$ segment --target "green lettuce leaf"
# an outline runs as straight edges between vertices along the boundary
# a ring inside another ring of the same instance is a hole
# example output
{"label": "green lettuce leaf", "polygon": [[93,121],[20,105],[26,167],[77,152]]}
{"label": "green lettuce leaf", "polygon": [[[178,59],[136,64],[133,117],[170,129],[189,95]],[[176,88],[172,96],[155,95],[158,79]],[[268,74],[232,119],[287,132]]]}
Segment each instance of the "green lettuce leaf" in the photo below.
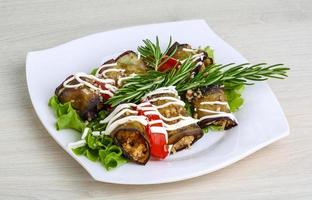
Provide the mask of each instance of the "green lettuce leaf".
{"label": "green lettuce leaf", "polygon": [[235,86],[225,85],[225,94],[227,98],[228,104],[229,102],[230,110],[231,112],[235,112],[238,111],[243,104],[244,102],[244,100],[242,96],[242,92],[243,92],[245,87],[242,83],[242,85]]}
{"label": "green lettuce leaf", "polygon": [[93,162],[98,161],[104,166],[106,170],[111,170],[127,162],[127,161],[128,160],[123,157],[121,148],[118,146],[113,144],[113,139],[109,136],[105,135],[101,135],[97,136],[92,135],[92,131],[90,131],[85,139],[86,141],[86,145],[82,147],[79,147],[71,150],[77,155],[83,155]]}
{"label": "green lettuce leaf", "polygon": [[95,75],[98,69],[99,68],[93,68],[90,73],[91,75]]}
{"label": "green lettuce leaf", "polygon": [[57,130],[66,129],[74,129],[80,132],[84,129],[85,125],[84,123],[79,116],[75,109],[73,109],[70,102],[63,104],[59,102],[57,97],[55,96],[54,96],[50,98],[49,103],[48,105],[52,108],[55,113],[57,118],[56,127]]}
{"label": "green lettuce leaf", "polygon": [[202,50],[204,50],[208,55],[208,57],[214,59],[214,50],[209,46],[204,47]]}
{"label": "green lettuce leaf", "polygon": [[221,126],[213,125],[209,125],[209,126],[202,129],[205,134],[209,132],[210,131],[217,132],[222,131],[225,129]]}

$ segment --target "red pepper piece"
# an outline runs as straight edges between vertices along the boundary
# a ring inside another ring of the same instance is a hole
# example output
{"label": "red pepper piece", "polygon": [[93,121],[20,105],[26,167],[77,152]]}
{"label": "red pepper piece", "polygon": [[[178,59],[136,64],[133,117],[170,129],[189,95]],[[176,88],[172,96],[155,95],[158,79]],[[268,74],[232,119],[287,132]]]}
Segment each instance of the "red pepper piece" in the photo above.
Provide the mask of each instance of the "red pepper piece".
{"label": "red pepper piece", "polygon": [[[166,72],[174,68],[179,66],[180,62],[177,60],[171,57],[172,58],[170,58],[164,63],[158,67],[158,71],[162,72]],[[168,58],[168,56],[164,56],[164,59],[163,57],[162,62]]]}

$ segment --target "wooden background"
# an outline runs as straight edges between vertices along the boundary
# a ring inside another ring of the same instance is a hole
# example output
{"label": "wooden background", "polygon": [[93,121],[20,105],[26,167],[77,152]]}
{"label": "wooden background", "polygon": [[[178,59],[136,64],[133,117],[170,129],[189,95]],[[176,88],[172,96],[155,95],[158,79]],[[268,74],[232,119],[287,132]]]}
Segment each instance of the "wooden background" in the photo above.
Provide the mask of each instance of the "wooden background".
{"label": "wooden background", "polygon": [[[215,1],[201,0],[186,1],[182,0],[144,1],[126,1],[116,0],[80,1],[0,0],[0,7],[0,137],[0,199],[141,199],[249,199],[312,199],[312,89],[312,1],[306,0],[293,1],[289,0],[245,0],[233,1],[219,0]],[[284,63],[292,68],[289,79],[285,81],[268,81],[277,96],[289,121],[291,131],[291,135],[231,166],[211,174],[185,181],[169,184],[146,186],[131,186],[107,184],[94,181],[81,167],[56,144],[43,127],[34,113],[27,91],[25,73],[25,57],[28,51],[41,50],[93,33],[135,25],[198,18],[204,18],[214,30],[252,62]]]}

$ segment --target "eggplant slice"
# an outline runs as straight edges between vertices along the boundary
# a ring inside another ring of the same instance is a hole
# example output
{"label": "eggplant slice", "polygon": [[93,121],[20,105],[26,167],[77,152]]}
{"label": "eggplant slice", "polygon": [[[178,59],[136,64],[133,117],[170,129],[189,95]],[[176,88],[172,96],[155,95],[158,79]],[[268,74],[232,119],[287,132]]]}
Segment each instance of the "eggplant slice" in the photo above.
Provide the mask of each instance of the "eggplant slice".
{"label": "eggplant slice", "polygon": [[[150,156],[150,145],[145,125],[139,122],[134,120],[135,116],[137,116],[137,112],[129,107],[125,107],[119,110],[123,105],[122,103],[118,108],[114,108],[118,110],[115,114],[114,110],[111,117],[108,121],[108,126],[105,131],[109,131],[110,136],[113,138],[115,144],[119,146],[122,150],[124,156],[130,160],[143,165],[149,160]],[[118,123],[118,121],[126,117],[131,117],[126,122],[119,125],[115,127],[114,123]],[[128,111],[124,110],[128,108]],[[132,110],[130,113],[129,109]]]}
{"label": "eggplant slice", "polygon": [[[122,69],[125,71],[121,72],[117,72],[115,71],[106,73],[107,77],[108,78],[113,79],[117,82],[119,78],[127,77],[136,74],[141,75],[146,73],[147,72],[147,68],[145,64],[142,59],[140,59],[136,53],[130,50],[127,51],[121,54],[115,59],[111,59],[102,64],[104,65],[107,64],[117,63],[117,65],[100,69],[98,73],[100,78],[104,70],[112,68],[118,69]],[[118,86],[122,86],[120,83]]]}
{"label": "eggplant slice", "polygon": [[230,112],[226,97],[223,88],[219,86],[208,87],[199,89],[195,91],[187,91],[186,96],[187,99],[192,102],[192,105],[194,109],[194,118],[199,119],[198,125],[202,128],[209,127],[207,126],[212,125],[221,126],[225,130],[229,129],[237,125],[237,121],[233,114]]}
{"label": "eggplant slice", "polygon": [[172,58],[174,58],[181,61],[182,60],[186,59],[189,57],[202,53],[203,55],[201,62],[202,60],[203,64],[198,66],[196,70],[198,71],[202,70],[206,67],[212,64],[213,64],[213,59],[209,57],[208,56],[207,52],[204,51],[200,49],[192,49],[191,45],[187,44],[181,44],[177,42],[174,42],[168,51],[167,55],[170,55],[176,49],[175,53],[173,54]]}
{"label": "eggplant slice", "polygon": [[[57,87],[55,91],[55,95],[57,96],[59,101],[62,103],[71,102],[72,107],[76,110],[81,118],[85,120],[90,120],[97,116],[97,113],[104,108],[104,104],[101,102],[101,98],[100,97],[96,92],[91,90],[89,87],[85,86],[81,86],[77,88],[65,88],[63,85],[64,82],[73,76],[71,75],[61,84]],[[74,80],[73,80],[69,82],[71,83],[69,84],[78,84],[78,81]]]}
{"label": "eggplant slice", "polygon": [[146,133],[145,126],[138,122],[134,121],[130,121],[130,122],[123,124],[119,126],[110,134],[112,137],[115,143],[116,144],[122,149],[124,156],[130,160],[142,165],[146,164],[150,157],[150,147],[148,137]]}
{"label": "eggplant slice", "polygon": [[[78,113],[81,118],[85,120],[91,120],[96,117],[99,111],[105,108],[104,101],[102,97],[95,91],[84,85],[77,88],[66,88],[62,85],[65,81],[74,76],[70,75],[61,85],[59,85],[56,89],[55,93],[61,103],[71,102],[72,106]],[[132,76],[135,74],[142,74],[146,73],[147,69],[144,63],[138,56],[135,52],[131,51],[126,51],[120,55],[115,59],[110,59],[103,64],[109,64],[116,63],[118,65],[100,69],[98,74],[98,78],[103,78],[101,74],[105,69],[109,69],[113,68],[120,69],[124,69],[124,72],[111,70],[111,71],[106,73],[107,77],[106,78],[115,80],[115,85],[117,88],[122,86],[123,82],[118,80],[123,77]],[[68,84],[78,84],[78,82],[74,79]],[[83,79],[93,84],[95,84],[94,80],[89,80]]]}
{"label": "eggplant slice", "polygon": [[[179,97],[171,93],[165,93],[161,94],[153,95],[147,98],[155,107],[160,106],[158,109],[159,113],[164,117],[163,120],[168,126],[183,122],[185,120],[192,120],[195,122],[174,130],[167,129],[168,135],[168,145],[172,145],[171,152],[172,153],[176,152],[189,147],[193,144],[199,139],[203,136],[203,132],[201,128],[197,125],[195,120],[194,120],[188,115],[186,110],[182,104],[167,104],[169,106],[161,107],[165,104],[174,101],[170,100],[173,96],[177,101],[181,103],[181,100],[179,100]],[[166,120],[166,118],[170,119],[171,118],[180,117],[178,116],[182,116],[182,118],[174,120]],[[157,97],[160,100],[152,100]],[[168,97],[169,99],[165,99],[164,98]]]}

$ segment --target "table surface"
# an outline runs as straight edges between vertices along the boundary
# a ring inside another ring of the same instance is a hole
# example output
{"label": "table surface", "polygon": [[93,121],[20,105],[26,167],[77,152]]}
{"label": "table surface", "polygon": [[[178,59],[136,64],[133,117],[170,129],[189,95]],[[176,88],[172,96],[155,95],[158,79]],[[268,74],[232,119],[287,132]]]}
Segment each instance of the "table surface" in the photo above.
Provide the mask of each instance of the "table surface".
{"label": "table surface", "polygon": [[[312,58],[311,54],[312,44],[312,2],[308,0],[293,1],[289,0],[250,0],[230,1],[223,0],[213,1],[198,0],[186,1],[177,0],[169,1],[123,1],[119,0],[77,1],[1,0],[0,5],[0,111],[1,115],[0,124],[0,199],[120,199],[159,199],[163,197],[167,199],[262,199],[308,199],[312,197],[312,127],[311,122],[312,114],[312,81]],[[144,186],[134,186],[107,184],[94,181],[83,168],[61,149],[49,135],[39,121],[33,109],[27,90],[25,72],[25,59],[27,52],[52,47],[70,40],[94,33],[122,27],[160,22],[202,18],[223,38],[252,62],[284,63],[292,68],[286,81],[271,80],[269,84],[279,100],[289,121],[291,135],[222,170],[196,178],[175,183]]]}

